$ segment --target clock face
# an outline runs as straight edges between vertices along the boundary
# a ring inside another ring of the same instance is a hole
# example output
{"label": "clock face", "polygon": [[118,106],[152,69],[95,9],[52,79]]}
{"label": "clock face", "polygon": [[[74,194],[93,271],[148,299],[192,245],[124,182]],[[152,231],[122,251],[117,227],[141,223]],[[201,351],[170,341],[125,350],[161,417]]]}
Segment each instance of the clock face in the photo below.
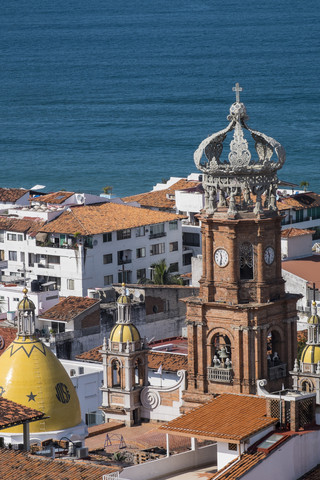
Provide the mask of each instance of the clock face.
{"label": "clock face", "polygon": [[268,265],[270,265],[272,264],[274,260],[275,254],[273,247],[269,246],[265,249],[264,256],[265,263]]}
{"label": "clock face", "polygon": [[221,267],[225,267],[228,263],[228,254],[226,250],[222,248],[218,248],[215,252],[214,257],[216,264]]}

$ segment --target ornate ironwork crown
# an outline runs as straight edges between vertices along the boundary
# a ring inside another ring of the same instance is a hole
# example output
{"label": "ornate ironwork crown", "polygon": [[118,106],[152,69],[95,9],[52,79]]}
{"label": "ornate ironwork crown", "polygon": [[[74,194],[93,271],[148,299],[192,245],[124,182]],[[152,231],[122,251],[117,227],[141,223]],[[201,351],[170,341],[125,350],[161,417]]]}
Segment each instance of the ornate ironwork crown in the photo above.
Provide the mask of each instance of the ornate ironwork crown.
{"label": "ornate ironwork crown", "polygon": [[[265,195],[266,201],[264,206],[272,210],[276,210],[276,201],[275,194],[278,182],[277,171],[284,164],[286,155],[283,146],[274,139],[249,127],[246,123],[248,118],[245,105],[240,102],[239,92],[243,90],[238,83],[233,89],[236,93],[236,102],[231,105],[228,119],[230,123],[227,127],[203,140],[194,154],[194,160],[197,168],[204,173],[203,184],[205,192],[205,208],[208,214],[213,214],[219,206],[229,206],[228,212],[232,217],[238,212],[235,203],[235,196],[242,195],[244,207],[252,204],[250,197],[251,192],[256,196],[256,202],[253,211],[257,216],[263,212],[261,196]],[[232,140],[230,144],[230,152],[228,156],[228,161],[221,162],[220,157],[223,150],[223,142],[230,131],[234,131]],[[255,149],[259,159],[254,161],[248,148],[248,143],[244,136],[243,128],[249,132],[255,142]],[[273,152],[277,157],[276,161],[272,160]],[[203,154],[206,158],[203,162]]]}

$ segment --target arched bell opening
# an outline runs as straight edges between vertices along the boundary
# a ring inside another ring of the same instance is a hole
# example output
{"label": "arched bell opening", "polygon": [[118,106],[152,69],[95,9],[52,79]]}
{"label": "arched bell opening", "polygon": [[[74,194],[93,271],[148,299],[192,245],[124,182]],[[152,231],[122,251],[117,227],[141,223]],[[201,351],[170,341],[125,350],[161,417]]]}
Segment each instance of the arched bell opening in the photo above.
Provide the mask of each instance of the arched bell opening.
{"label": "arched bell opening", "polygon": [[143,386],[144,384],[144,366],[142,360],[139,358],[135,360],[134,365],[134,385],[137,386]]}
{"label": "arched bell opening", "polygon": [[232,347],[230,339],[227,334],[222,332],[218,332],[213,335],[211,339],[209,348],[211,361],[208,370],[208,380],[211,381],[224,382],[229,383],[232,379],[232,364],[231,357]]}
{"label": "arched bell opening", "polygon": [[118,360],[113,360],[111,364],[112,378],[112,387],[120,388],[121,386],[121,385],[120,364]]}
{"label": "arched bell opening", "polygon": [[267,344],[266,349],[268,370],[268,374],[269,380],[275,380],[281,378],[286,377],[287,371],[287,365],[284,361],[283,342],[282,336],[278,330],[273,329],[268,332],[267,337]]}

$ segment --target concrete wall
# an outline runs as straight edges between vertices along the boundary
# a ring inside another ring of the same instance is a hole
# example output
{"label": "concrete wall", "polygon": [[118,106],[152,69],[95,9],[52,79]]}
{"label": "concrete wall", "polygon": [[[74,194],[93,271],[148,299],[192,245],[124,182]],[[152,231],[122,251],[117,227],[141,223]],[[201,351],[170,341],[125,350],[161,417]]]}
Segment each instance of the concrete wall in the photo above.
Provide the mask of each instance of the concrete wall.
{"label": "concrete wall", "polygon": [[216,450],[216,444],[204,447],[157,460],[147,462],[136,466],[125,468],[120,474],[120,479],[127,480],[155,480],[159,477],[163,477],[166,475],[172,475],[177,472],[187,471],[191,469],[210,464],[210,465],[215,466],[217,457]]}
{"label": "concrete wall", "polygon": [[80,404],[82,420],[85,422],[87,413],[100,412],[99,408],[102,404],[102,392],[100,389],[103,379],[103,366],[98,364],[95,365],[84,362],[65,360],[61,360],[61,362],[70,377],[73,384],[77,392]]}
{"label": "concrete wall", "polygon": [[[297,308],[302,310],[307,308],[308,292],[307,294],[308,289],[307,284],[308,282],[302,278],[289,272],[282,268],[282,276],[285,281],[285,291],[289,293],[298,294],[302,294],[304,298],[302,298],[297,301]],[[284,268],[285,266],[285,262],[283,262]]]}
{"label": "concrete wall", "polygon": [[308,235],[302,235],[294,237],[290,237],[286,238],[282,237],[281,240],[281,250],[282,258],[292,259],[306,257],[312,255],[312,234]]}
{"label": "concrete wall", "polygon": [[320,431],[314,431],[292,437],[278,448],[255,467],[242,477],[243,480],[267,480],[281,478],[281,480],[296,480],[316,466],[320,463],[320,452],[319,448],[320,436]]}

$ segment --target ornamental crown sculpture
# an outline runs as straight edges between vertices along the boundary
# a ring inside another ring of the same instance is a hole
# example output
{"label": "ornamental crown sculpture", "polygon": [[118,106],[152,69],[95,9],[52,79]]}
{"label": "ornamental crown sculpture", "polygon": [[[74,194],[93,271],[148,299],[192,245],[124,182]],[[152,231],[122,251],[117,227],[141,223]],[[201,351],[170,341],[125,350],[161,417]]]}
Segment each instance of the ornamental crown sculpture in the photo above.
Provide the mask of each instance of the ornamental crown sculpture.
{"label": "ornamental crown sculpture", "polygon": [[[212,214],[220,207],[228,207],[228,216],[235,217],[237,213],[236,197],[241,196],[241,209],[253,211],[258,217],[264,211],[262,205],[262,194],[265,198],[264,207],[270,210],[276,210],[276,190],[278,183],[277,170],[281,168],[285,161],[285,151],[281,144],[272,138],[250,128],[246,123],[248,118],[244,104],[240,102],[240,93],[242,89],[237,82],[233,89],[236,93],[236,102],[231,105],[230,114],[227,118],[230,122],[227,127],[203,140],[194,154],[194,160],[197,168],[203,172],[203,186],[205,193],[205,209],[208,214]],[[227,134],[233,130],[233,138],[230,144],[230,150],[227,161],[221,162],[220,157],[223,150],[223,144]],[[255,142],[255,149],[258,156],[257,160],[252,159],[247,140],[245,139],[243,129],[247,130]],[[251,193],[256,197],[254,206],[251,198]],[[276,161],[271,160],[274,152],[277,156]],[[206,158],[203,160],[203,153]]]}

